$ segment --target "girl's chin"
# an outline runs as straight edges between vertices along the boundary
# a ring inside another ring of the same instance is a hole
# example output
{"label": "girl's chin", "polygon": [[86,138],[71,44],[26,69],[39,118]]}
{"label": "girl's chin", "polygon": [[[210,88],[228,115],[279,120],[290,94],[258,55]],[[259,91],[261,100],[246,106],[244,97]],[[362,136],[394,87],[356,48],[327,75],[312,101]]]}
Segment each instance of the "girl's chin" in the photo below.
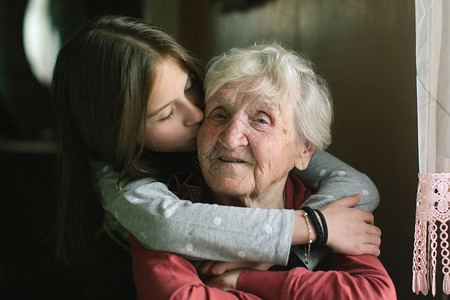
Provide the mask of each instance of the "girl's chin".
{"label": "girl's chin", "polygon": [[182,152],[193,151],[197,150],[197,145],[195,139],[194,141],[185,147],[181,150],[178,152]]}
{"label": "girl's chin", "polygon": [[153,149],[145,147],[144,147],[145,149],[153,152],[168,153],[187,152],[191,152],[196,151],[197,147],[196,148],[196,144],[195,144],[191,146],[180,147],[176,148],[164,149]]}

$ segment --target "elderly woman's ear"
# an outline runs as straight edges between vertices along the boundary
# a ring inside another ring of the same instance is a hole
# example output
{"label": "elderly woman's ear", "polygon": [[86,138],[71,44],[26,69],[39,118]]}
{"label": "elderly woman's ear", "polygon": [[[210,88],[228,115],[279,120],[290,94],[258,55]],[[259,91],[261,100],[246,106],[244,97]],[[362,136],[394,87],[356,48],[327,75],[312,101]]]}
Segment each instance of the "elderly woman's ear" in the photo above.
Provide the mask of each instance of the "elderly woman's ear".
{"label": "elderly woman's ear", "polygon": [[297,151],[294,164],[296,169],[302,170],[306,169],[315,150],[315,146],[310,143],[306,142],[299,147],[297,147]]}

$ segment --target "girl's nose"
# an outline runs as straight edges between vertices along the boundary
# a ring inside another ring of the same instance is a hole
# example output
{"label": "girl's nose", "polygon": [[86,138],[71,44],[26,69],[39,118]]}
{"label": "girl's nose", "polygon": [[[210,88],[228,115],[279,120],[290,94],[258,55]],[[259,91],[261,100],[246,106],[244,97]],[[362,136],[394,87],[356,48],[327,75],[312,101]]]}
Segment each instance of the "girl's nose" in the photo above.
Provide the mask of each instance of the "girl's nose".
{"label": "girl's nose", "polygon": [[184,122],[186,126],[191,126],[196,125],[202,121],[204,117],[204,115],[203,110],[194,104],[190,102],[189,102],[186,113],[185,122]]}

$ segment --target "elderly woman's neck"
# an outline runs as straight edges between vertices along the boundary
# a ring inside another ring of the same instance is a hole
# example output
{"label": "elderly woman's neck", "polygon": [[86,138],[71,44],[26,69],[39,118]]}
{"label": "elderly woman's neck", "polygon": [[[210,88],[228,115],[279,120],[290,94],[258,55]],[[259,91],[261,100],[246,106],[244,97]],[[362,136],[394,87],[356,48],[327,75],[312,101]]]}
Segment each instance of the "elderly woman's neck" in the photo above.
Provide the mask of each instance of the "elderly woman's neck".
{"label": "elderly woman's neck", "polygon": [[230,206],[251,207],[255,207],[267,209],[284,209],[284,185],[269,190],[262,193],[255,192],[251,194],[238,196],[234,195],[229,195],[221,193],[215,194],[216,199],[217,203],[224,205]]}

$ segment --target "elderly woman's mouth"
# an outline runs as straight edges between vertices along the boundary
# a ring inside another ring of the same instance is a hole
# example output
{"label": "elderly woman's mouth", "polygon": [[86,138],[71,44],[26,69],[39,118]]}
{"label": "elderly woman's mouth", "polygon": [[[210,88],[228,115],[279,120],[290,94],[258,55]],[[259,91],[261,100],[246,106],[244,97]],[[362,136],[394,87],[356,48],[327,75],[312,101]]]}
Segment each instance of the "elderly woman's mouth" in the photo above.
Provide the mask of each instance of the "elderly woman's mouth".
{"label": "elderly woman's mouth", "polygon": [[245,161],[237,158],[233,158],[224,156],[219,156],[218,159],[223,162],[234,163],[245,163]]}

